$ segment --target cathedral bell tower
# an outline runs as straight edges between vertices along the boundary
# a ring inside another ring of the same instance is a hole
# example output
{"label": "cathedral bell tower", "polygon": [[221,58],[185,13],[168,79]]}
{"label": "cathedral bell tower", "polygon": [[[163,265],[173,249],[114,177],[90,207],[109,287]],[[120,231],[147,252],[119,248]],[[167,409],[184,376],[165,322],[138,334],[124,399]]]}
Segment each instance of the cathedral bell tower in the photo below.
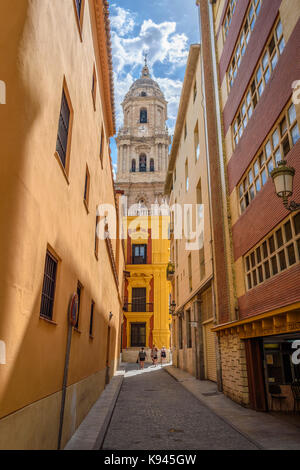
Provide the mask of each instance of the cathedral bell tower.
{"label": "cathedral bell tower", "polygon": [[118,168],[115,188],[122,191],[127,198],[128,212],[124,214],[123,223],[127,236],[125,241],[126,275],[124,286],[124,299],[122,333],[122,357],[124,362],[136,362],[137,351],[140,347],[151,348],[155,345],[159,349],[165,346],[169,359],[170,335],[170,326],[169,303],[170,286],[167,277],[170,244],[168,235],[169,215],[163,214],[163,210],[156,212],[158,208],[157,203],[161,205],[164,201],[164,185],[167,169],[168,149],[170,140],[166,126],[167,114],[167,103],[158,84],[152,79],[145,58],[145,65],[142,70],[141,77],[133,83],[123,102],[124,126],[119,131],[117,139],[118,153]]}
{"label": "cathedral bell tower", "polygon": [[120,129],[116,139],[118,150],[118,164],[116,182],[116,188],[123,191],[128,198],[128,208],[134,204],[141,204],[144,208],[151,209],[151,204],[163,202],[164,186],[167,168],[168,152],[170,139],[166,125],[167,115],[167,103],[159,86],[151,77],[147,64],[147,60],[145,56],[145,65],[142,70],[141,77],[133,83],[122,104],[124,119],[124,126]]}

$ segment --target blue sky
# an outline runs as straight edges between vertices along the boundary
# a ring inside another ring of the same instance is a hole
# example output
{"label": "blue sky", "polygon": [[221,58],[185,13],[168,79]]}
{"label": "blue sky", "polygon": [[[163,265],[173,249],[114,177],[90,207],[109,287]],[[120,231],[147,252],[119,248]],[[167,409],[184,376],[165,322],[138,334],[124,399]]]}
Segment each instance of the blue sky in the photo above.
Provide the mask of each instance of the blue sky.
{"label": "blue sky", "polygon": [[[112,38],[112,47],[114,72],[117,129],[122,126],[123,118],[121,102],[134,80],[139,78],[144,61],[143,53],[148,51],[148,63],[152,76],[159,84],[169,104],[168,109],[169,119],[167,123],[171,134],[174,128],[188,53],[190,44],[199,42],[198,14],[195,0],[114,0],[110,1],[110,14]],[[117,160],[117,152],[115,143],[113,138],[111,143],[113,163],[115,169]]]}

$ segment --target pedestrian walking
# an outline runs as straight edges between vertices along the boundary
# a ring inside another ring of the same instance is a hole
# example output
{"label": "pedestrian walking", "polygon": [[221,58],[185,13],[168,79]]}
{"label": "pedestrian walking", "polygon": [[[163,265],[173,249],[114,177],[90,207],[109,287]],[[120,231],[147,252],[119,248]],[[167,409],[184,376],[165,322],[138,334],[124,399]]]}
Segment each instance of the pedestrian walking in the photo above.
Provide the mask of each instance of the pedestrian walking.
{"label": "pedestrian walking", "polygon": [[151,355],[152,363],[155,367],[157,364],[158,354],[158,350],[155,346],[154,344],[151,350]]}
{"label": "pedestrian walking", "polygon": [[161,366],[166,358],[166,349],[164,345],[161,350],[160,356],[161,360]]}
{"label": "pedestrian walking", "polygon": [[136,362],[140,364],[140,369],[144,369],[144,365],[146,357],[146,351],[145,353],[143,346],[139,352],[138,357]]}

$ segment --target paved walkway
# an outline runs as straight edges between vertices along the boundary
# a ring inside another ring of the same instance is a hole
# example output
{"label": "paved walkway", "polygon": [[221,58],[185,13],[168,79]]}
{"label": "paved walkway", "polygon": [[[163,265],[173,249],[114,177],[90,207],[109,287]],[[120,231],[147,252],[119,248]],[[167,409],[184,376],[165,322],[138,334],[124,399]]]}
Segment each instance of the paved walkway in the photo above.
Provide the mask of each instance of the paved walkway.
{"label": "paved walkway", "polygon": [[106,450],[213,450],[219,449],[232,450],[254,450],[260,448],[231,426],[195,397],[161,367],[146,366],[145,371],[137,371],[137,364],[126,366],[126,372],[119,397],[102,448]]}
{"label": "paved walkway", "polygon": [[158,450],[249,449],[300,450],[300,416],[282,415],[256,412],[242,407],[217,391],[216,384],[208,381],[199,381],[189,374],[170,365],[163,368],[146,365],[145,371],[139,371],[136,364],[121,364],[120,370],[108,385],[68,443],[65,449],[74,450],[102,449],[107,450]]}
{"label": "paved walkway", "polygon": [[300,450],[300,415],[275,414],[260,412],[242,407],[234,402],[223,394],[218,392],[216,384],[209,381],[199,381],[189,374],[173,366],[169,366],[165,370],[171,375],[187,390],[219,416],[257,444],[261,449],[276,450]]}

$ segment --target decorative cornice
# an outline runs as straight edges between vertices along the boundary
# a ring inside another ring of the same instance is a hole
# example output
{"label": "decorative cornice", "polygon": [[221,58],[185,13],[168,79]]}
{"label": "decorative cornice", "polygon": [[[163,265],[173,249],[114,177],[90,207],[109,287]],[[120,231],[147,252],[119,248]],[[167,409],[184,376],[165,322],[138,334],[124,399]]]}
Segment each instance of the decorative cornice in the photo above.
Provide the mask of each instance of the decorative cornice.
{"label": "decorative cornice", "polygon": [[101,74],[104,91],[104,97],[109,125],[109,133],[111,137],[116,133],[115,112],[114,87],[113,74],[112,51],[111,36],[109,14],[109,4],[107,0],[93,0],[94,4],[96,25],[98,42],[98,45],[100,53]]}

